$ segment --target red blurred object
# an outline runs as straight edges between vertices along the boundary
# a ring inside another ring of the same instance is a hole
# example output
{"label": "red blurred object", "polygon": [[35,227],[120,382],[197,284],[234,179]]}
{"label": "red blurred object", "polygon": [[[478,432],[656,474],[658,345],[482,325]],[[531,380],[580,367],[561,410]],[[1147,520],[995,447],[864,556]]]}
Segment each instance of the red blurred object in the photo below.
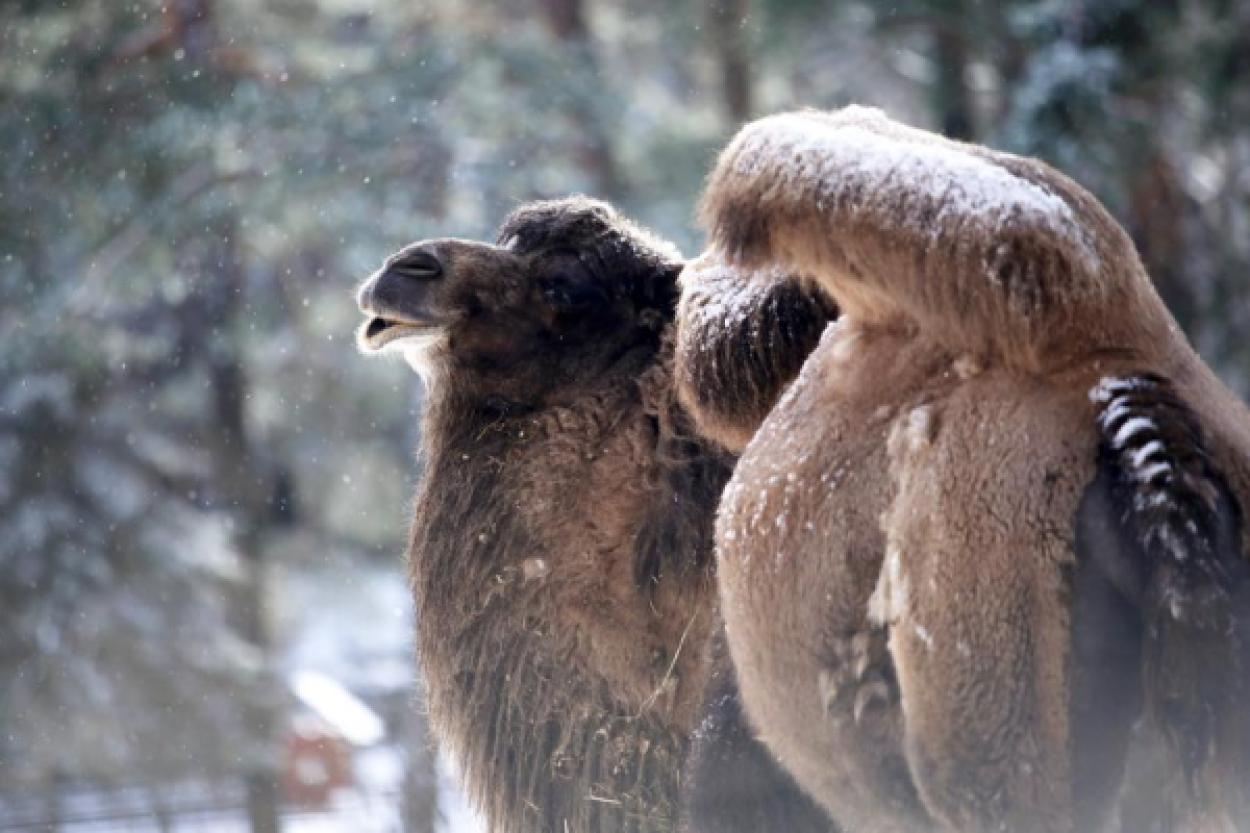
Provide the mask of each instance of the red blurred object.
{"label": "red blurred object", "polygon": [[285,801],[294,806],[309,809],[322,809],[328,806],[334,790],[351,786],[354,782],[351,763],[352,755],[351,747],[345,739],[322,721],[310,716],[302,716],[293,722],[285,743],[282,777],[282,790]]}

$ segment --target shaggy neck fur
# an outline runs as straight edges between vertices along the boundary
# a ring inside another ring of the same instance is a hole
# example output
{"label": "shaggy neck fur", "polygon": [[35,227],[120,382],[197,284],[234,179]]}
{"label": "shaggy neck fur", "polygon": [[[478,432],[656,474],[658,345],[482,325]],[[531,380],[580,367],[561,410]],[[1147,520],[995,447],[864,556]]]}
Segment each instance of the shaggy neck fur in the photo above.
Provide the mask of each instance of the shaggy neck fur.
{"label": "shaggy neck fur", "polygon": [[424,426],[426,468],[417,499],[410,549],[412,579],[419,612],[419,648],[427,682],[431,720],[461,769],[464,782],[494,833],[565,831],[660,831],[674,829],[680,766],[706,675],[701,649],[711,625],[713,601],[709,568],[713,509],[729,470],[725,457],[688,436],[687,418],[673,403],[669,348],[635,351],[561,405],[522,410],[460,400],[450,385],[434,386]]}

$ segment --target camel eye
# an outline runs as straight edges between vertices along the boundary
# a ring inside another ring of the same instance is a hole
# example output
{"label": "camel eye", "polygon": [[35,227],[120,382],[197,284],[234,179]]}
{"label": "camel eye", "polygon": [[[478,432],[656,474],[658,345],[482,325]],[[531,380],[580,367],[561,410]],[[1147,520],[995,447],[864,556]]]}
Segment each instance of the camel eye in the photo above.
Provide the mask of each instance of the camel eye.
{"label": "camel eye", "polygon": [[572,258],[567,258],[548,273],[540,285],[544,302],[559,312],[582,312],[606,302],[606,296],[583,264]]}
{"label": "camel eye", "polygon": [[542,289],[543,298],[550,306],[562,311],[583,311],[602,303],[605,299],[603,293],[593,284],[583,281],[575,281],[557,278],[546,283]]}

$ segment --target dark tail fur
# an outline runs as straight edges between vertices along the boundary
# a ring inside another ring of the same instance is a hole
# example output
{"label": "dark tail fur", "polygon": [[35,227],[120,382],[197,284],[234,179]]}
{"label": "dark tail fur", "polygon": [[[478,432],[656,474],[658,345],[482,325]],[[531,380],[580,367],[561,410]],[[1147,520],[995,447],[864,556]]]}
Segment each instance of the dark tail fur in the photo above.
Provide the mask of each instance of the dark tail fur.
{"label": "dark tail fur", "polygon": [[1200,784],[1212,763],[1229,759],[1221,744],[1240,745],[1241,729],[1235,729],[1247,686],[1247,611],[1250,571],[1241,549],[1242,509],[1209,454],[1197,417],[1165,379],[1151,373],[1104,378],[1091,392],[1100,435],[1098,476],[1083,507],[1083,515],[1097,514],[1102,520],[1083,519],[1090,558],[1140,612],[1144,640],[1144,689],[1147,707],[1176,755],[1194,794],[1207,792]]}

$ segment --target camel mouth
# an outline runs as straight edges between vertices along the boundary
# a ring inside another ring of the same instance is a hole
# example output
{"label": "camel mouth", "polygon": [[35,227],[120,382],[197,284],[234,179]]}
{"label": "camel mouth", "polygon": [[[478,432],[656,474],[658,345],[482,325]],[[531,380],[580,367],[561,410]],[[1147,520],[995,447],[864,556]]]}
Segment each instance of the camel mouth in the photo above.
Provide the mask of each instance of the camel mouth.
{"label": "camel mouth", "polygon": [[363,352],[378,352],[391,345],[400,346],[400,342],[412,339],[427,341],[437,337],[444,329],[440,323],[432,321],[392,318],[380,316],[371,316],[360,327],[357,334],[357,344]]}

